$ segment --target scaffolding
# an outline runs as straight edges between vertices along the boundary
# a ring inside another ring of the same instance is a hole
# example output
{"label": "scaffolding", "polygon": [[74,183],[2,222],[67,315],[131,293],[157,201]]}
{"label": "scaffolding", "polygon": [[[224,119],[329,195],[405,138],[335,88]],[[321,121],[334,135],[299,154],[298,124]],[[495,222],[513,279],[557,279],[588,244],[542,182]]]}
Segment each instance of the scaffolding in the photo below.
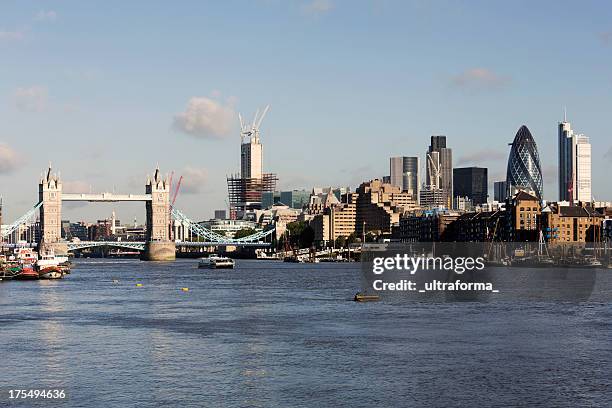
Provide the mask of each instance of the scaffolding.
{"label": "scaffolding", "polygon": [[230,218],[235,217],[247,211],[261,209],[262,193],[267,192],[274,192],[276,188],[276,183],[278,180],[277,175],[272,173],[264,173],[261,178],[244,178],[236,176],[228,177],[227,179],[230,210]]}

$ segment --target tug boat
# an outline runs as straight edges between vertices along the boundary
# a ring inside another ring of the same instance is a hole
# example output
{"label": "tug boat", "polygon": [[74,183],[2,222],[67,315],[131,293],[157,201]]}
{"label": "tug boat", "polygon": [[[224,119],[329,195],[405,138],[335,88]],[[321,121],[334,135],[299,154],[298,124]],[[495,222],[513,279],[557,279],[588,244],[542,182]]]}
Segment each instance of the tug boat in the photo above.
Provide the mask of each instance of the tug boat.
{"label": "tug boat", "polygon": [[220,256],[213,254],[206,258],[201,258],[198,264],[198,268],[221,269],[233,269],[235,264],[234,260],[230,258]]}
{"label": "tug boat", "polygon": [[39,279],[39,273],[34,270],[34,266],[30,264],[23,264],[21,267],[21,272],[14,276],[14,279],[23,280],[35,280]]}
{"label": "tug boat", "polygon": [[59,279],[63,277],[64,273],[64,265],[68,263],[68,258],[61,256],[56,256],[52,251],[41,255],[40,259],[36,263],[36,267],[38,271],[39,277],[43,279]]}

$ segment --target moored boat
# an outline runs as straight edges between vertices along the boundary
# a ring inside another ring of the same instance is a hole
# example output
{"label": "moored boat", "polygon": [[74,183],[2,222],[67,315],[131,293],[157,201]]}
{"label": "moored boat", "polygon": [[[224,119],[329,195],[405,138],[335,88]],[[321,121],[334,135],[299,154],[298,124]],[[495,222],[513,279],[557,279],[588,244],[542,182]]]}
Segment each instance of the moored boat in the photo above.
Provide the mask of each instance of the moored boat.
{"label": "moored boat", "polygon": [[39,270],[39,278],[42,279],[60,279],[62,278],[64,274],[59,266],[50,266]]}
{"label": "moored boat", "polygon": [[15,274],[14,279],[23,280],[35,280],[39,279],[39,274],[34,269],[33,265],[28,264],[24,264],[21,266],[21,270],[16,276]]}

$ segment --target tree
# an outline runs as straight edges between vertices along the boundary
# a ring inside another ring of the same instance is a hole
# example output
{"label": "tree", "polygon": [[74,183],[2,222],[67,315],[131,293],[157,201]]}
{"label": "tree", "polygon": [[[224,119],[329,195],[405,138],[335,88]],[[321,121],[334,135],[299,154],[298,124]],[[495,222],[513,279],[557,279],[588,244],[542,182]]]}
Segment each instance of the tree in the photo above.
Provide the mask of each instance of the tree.
{"label": "tree", "polygon": [[356,243],[357,241],[357,237],[355,232],[353,232],[347,237],[346,241],[346,244],[350,245]]}
{"label": "tree", "polygon": [[368,232],[365,237],[365,241],[368,242],[375,242],[376,240],[376,235],[374,233],[370,232]]}
{"label": "tree", "polygon": [[234,239],[237,239],[249,236],[250,235],[255,234],[257,231],[255,229],[251,228],[245,228],[238,230],[234,235]]}
{"label": "tree", "polygon": [[300,248],[310,248],[312,245],[314,241],[315,235],[314,229],[310,226],[306,226],[302,232],[299,237],[299,240]]}
{"label": "tree", "polygon": [[347,239],[342,235],[341,235],[337,237],[335,241],[335,247],[337,248],[341,248],[345,247]]}

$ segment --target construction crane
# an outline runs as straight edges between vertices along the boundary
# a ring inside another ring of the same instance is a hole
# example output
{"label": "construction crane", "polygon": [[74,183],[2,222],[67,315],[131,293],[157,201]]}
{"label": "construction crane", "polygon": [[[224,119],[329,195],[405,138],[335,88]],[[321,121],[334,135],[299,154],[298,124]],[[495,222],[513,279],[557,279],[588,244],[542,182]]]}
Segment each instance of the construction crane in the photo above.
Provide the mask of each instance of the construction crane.
{"label": "construction crane", "polygon": [[255,137],[257,140],[259,137],[259,130],[262,122],[264,118],[270,109],[270,105],[266,105],[260,116],[260,110],[258,109],[255,114],[251,123],[245,123],[244,119],[240,113],[238,114],[239,118],[240,126],[241,131],[240,132],[241,139],[243,142],[245,138]]}
{"label": "construction crane", "polygon": [[172,197],[171,203],[171,207],[174,207],[175,202],[178,195],[181,184],[183,177],[182,175],[181,175],[177,183],[177,184],[176,188]]}

